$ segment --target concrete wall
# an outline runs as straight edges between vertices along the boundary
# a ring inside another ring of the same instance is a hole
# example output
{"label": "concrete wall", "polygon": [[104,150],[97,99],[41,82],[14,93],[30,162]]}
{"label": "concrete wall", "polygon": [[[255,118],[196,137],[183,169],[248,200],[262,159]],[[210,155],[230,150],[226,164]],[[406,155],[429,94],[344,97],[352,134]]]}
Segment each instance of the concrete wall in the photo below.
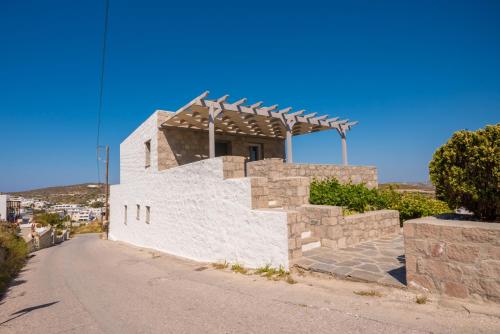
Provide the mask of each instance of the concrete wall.
{"label": "concrete wall", "polygon": [[[276,266],[282,265],[288,268],[288,253],[287,212],[279,210],[252,209],[254,198],[258,194],[252,194],[252,178],[240,178],[224,179],[224,174],[233,168],[235,172],[242,169],[232,158],[221,157],[204,160],[158,172],[145,173],[139,178],[134,180],[130,178],[122,184],[111,186],[110,239],[124,241],[138,246],[152,248],[172,254],[200,261],[214,262],[219,261],[239,262],[248,267],[257,267],[269,264]],[[145,221],[146,206],[150,207],[150,221],[148,225]],[[136,220],[136,205],[140,205],[140,217]],[[125,221],[124,208],[127,204],[127,216]],[[135,159],[141,159],[142,152],[135,151],[139,156]],[[143,137],[138,136],[137,141],[143,141]],[[224,160],[230,167],[224,168]],[[134,146],[130,142],[126,145]]]}
{"label": "concrete wall", "polygon": [[442,220],[432,217],[428,217],[404,222],[404,232],[407,280],[409,287],[424,289],[457,298],[477,298],[500,302],[500,224],[450,220]]}

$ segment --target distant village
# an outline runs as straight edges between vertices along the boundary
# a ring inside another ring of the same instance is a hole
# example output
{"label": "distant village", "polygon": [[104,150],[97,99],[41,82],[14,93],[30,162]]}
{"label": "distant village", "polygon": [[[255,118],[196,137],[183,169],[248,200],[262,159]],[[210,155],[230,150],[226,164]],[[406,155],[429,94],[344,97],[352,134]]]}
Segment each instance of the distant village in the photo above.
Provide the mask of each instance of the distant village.
{"label": "distant village", "polygon": [[[0,221],[6,221],[26,226],[32,223],[36,214],[45,213],[57,213],[61,219],[66,218],[69,223],[70,221],[72,226],[78,226],[82,224],[87,224],[101,219],[103,211],[102,204],[105,201],[104,196],[99,195],[95,198],[89,200],[86,204],[64,203],[55,203],[39,198],[31,198],[20,196],[15,196],[7,194],[0,194]],[[92,188],[92,185],[87,186]]]}

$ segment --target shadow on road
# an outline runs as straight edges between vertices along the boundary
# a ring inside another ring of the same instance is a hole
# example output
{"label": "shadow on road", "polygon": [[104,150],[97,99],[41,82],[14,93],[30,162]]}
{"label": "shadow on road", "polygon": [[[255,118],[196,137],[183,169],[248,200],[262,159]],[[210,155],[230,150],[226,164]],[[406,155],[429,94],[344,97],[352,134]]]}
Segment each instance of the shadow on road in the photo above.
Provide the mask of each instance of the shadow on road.
{"label": "shadow on road", "polygon": [[11,314],[13,317],[7,320],[0,323],[0,327],[1,326],[17,318],[27,314],[35,310],[43,308],[49,307],[59,302],[60,301],[54,301],[56,302],[52,302],[26,308],[23,309],[18,311]]}

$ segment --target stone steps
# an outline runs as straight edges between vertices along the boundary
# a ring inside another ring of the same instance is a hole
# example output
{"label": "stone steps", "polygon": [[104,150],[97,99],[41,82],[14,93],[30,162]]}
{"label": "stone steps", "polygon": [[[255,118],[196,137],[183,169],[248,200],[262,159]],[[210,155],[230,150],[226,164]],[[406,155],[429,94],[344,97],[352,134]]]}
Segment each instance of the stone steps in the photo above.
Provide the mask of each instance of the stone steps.
{"label": "stone steps", "polygon": [[[310,251],[311,250],[321,247],[321,243],[319,238],[308,236],[310,237],[302,238],[302,247],[301,245],[302,252]],[[305,233],[307,232],[302,232]]]}

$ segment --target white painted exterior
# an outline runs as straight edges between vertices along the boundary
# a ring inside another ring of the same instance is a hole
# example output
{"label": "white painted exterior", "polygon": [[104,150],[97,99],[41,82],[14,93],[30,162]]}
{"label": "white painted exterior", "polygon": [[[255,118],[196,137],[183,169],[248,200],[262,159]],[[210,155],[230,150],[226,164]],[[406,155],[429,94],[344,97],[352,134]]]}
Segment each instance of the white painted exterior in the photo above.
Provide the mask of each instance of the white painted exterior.
{"label": "white painted exterior", "polygon": [[[288,242],[287,215],[285,211],[273,210],[251,210],[251,186],[249,178],[223,179],[223,165],[222,158],[208,159],[158,172],[157,167],[157,118],[155,113],[120,145],[120,156],[121,184],[112,186],[110,192],[110,239],[124,241],[138,246],[152,248],[175,255],[206,262],[227,261],[231,263],[239,263],[248,267],[259,267],[268,264],[277,267],[281,265],[288,269]],[[145,168],[145,158],[144,143],[151,139],[151,167]],[[150,224],[145,223],[146,206],[150,206]],[[141,206],[139,219],[136,219],[137,205]],[[123,214],[127,204],[127,217]]]}
{"label": "white painted exterior", "polygon": [[8,195],[4,194],[0,194],[0,220],[7,220],[7,205]]}

